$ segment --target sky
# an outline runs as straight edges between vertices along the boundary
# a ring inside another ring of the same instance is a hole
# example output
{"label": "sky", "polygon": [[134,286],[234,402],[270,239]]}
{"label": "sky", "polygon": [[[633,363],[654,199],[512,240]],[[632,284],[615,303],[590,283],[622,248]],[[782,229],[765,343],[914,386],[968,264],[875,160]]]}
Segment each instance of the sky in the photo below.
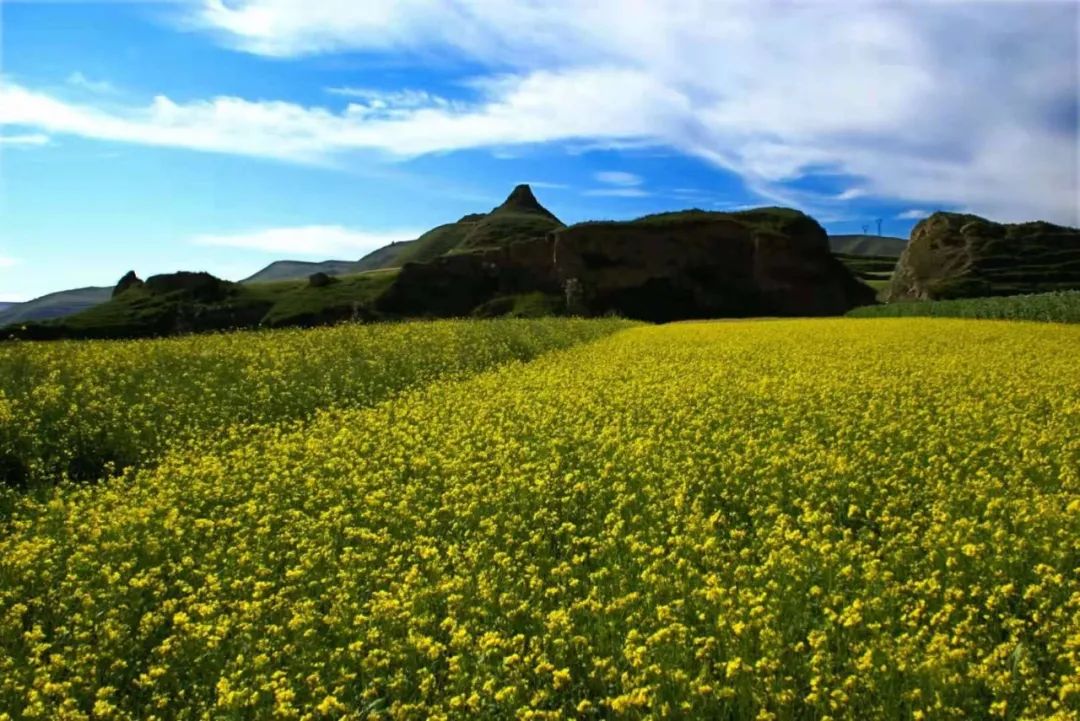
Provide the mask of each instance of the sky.
{"label": "sky", "polygon": [[1080,227],[1079,2],[822,1],[624,0],[173,0],[166,2],[0,2],[0,301],[18,301],[65,288],[112,285],[130,268],[141,274],[201,269],[237,281],[276,259],[353,259],[390,242],[499,204],[516,183],[529,182],[542,203],[567,223],[694,207],[715,210],[780,204],[809,212],[831,233],[877,232],[906,237],[917,220],[936,210],[972,212],[1000,221],[1046,220]]}

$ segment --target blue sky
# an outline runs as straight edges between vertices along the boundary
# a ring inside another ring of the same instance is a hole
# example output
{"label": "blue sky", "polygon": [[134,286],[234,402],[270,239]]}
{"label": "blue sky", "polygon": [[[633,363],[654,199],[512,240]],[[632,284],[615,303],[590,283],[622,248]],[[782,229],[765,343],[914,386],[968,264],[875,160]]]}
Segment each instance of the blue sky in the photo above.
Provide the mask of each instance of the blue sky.
{"label": "blue sky", "polygon": [[112,284],[129,268],[143,274],[201,268],[237,280],[276,259],[356,258],[387,242],[498,204],[517,182],[530,182],[541,201],[567,223],[689,207],[720,209],[777,204],[803,208],[834,233],[854,232],[882,217],[885,234],[906,236],[918,218],[935,209],[965,210],[1001,220],[1045,219],[1078,226],[1078,3],[1071,2],[1002,3],[736,2],[614,0],[522,2],[501,0],[184,0],[169,2],[0,3],[0,300],[21,300],[63,288]]}

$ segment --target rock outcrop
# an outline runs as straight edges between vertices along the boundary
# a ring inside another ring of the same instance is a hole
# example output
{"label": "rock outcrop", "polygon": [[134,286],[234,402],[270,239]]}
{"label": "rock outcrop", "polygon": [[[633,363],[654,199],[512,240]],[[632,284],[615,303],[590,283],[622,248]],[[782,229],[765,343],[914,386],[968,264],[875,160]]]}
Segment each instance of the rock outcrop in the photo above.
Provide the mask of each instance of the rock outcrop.
{"label": "rock outcrop", "polygon": [[430,262],[446,254],[500,248],[523,241],[543,239],[548,232],[564,227],[562,222],[538,202],[529,185],[517,185],[504,202],[487,213],[476,213],[465,215],[456,222],[438,226],[425,233],[395,255],[395,262],[399,265],[410,262]]}
{"label": "rock outcrop", "polygon": [[681,318],[780,315],[816,316],[840,314],[857,305],[873,302],[873,291],[855,279],[831,253],[826,233],[815,220],[797,211],[771,208],[739,213],[689,212],[662,214],[622,223],[586,223],[555,233],[553,253],[556,272],[564,289],[573,281],[573,291],[589,314],[613,312],[629,317],[662,322]]}
{"label": "rock outcrop", "polygon": [[133,287],[141,287],[145,284],[136,274],[134,270],[130,270],[122,277],[112,291],[111,297],[115,297]]}
{"label": "rock outcrop", "polygon": [[647,216],[636,221],[586,223],[551,232],[543,239],[514,243],[499,249],[447,256],[426,264],[406,264],[379,304],[383,311],[405,315],[455,316],[467,314],[479,305],[497,297],[538,292],[560,296],[569,312],[586,315],[613,313],[654,322],[687,318],[765,315],[838,315],[857,305],[873,302],[873,291],[855,279],[831,254],[825,232],[811,217],[787,209],[766,209],[739,213],[714,213],[695,211]]}
{"label": "rock outcrop", "polygon": [[920,300],[1032,293],[1080,288],[1080,229],[1059,226],[1040,221],[1017,224],[999,224],[974,215],[938,212],[917,224],[894,272],[884,296],[887,301]]}

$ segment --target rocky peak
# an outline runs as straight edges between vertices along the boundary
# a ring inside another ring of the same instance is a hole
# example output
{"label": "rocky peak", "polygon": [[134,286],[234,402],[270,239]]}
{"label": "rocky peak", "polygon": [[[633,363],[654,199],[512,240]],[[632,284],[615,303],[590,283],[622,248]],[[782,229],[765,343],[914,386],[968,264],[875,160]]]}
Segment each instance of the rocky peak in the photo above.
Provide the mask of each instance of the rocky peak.
{"label": "rocky peak", "polygon": [[524,213],[530,213],[542,215],[558,221],[555,215],[542,206],[536,198],[528,184],[519,184],[512,191],[505,201],[499,206],[492,210],[492,214],[503,212]]}
{"label": "rocky peak", "polygon": [[112,297],[115,297],[129,288],[143,285],[143,281],[137,276],[134,270],[130,270],[122,277],[115,287],[112,293]]}

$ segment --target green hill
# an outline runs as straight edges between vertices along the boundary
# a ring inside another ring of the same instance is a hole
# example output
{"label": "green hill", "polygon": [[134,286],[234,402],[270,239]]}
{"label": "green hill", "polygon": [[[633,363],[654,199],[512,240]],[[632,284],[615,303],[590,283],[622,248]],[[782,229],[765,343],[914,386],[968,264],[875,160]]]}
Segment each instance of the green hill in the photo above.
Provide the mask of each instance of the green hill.
{"label": "green hill", "polygon": [[398,258],[414,241],[398,241],[373,251],[356,261],[340,260],[332,260],[313,262],[289,260],[275,261],[256,273],[240,281],[245,284],[299,280],[304,280],[313,274],[319,272],[335,277],[355,274],[371,270],[379,270],[400,265]]}
{"label": "green hill", "polygon": [[481,249],[503,247],[515,242],[545,237],[548,232],[564,227],[562,222],[538,202],[528,185],[517,185],[504,202],[487,214],[479,213],[467,215],[456,222],[437,226],[406,246],[395,259],[399,265],[408,262],[428,262],[446,254]]}
{"label": "green hill", "polygon": [[1011,224],[1001,224],[974,215],[938,212],[917,224],[912,232],[911,239],[900,259],[887,290],[888,301],[924,300],[1040,293],[1080,289],[1080,229],[1060,226],[1041,221]]}
{"label": "green hill", "polygon": [[29,339],[84,338],[134,338],[262,326],[310,326],[352,319],[371,319],[377,316],[372,303],[393,280],[398,271],[391,269],[363,273],[331,279],[329,283],[319,286],[306,280],[242,284],[222,280],[205,273],[179,273],[155,276],[133,285],[106,302],[65,318],[29,323],[9,330],[8,336]]}
{"label": "green hill", "polygon": [[22,303],[17,303],[0,310],[0,327],[64,317],[90,308],[108,300],[113,289],[108,287],[87,287],[51,293]]}
{"label": "green hill", "polygon": [[395,242],[371,252],[357,261],[357,271],[377,270],[401,266],[400,256],[416,241],[409,240]]}

